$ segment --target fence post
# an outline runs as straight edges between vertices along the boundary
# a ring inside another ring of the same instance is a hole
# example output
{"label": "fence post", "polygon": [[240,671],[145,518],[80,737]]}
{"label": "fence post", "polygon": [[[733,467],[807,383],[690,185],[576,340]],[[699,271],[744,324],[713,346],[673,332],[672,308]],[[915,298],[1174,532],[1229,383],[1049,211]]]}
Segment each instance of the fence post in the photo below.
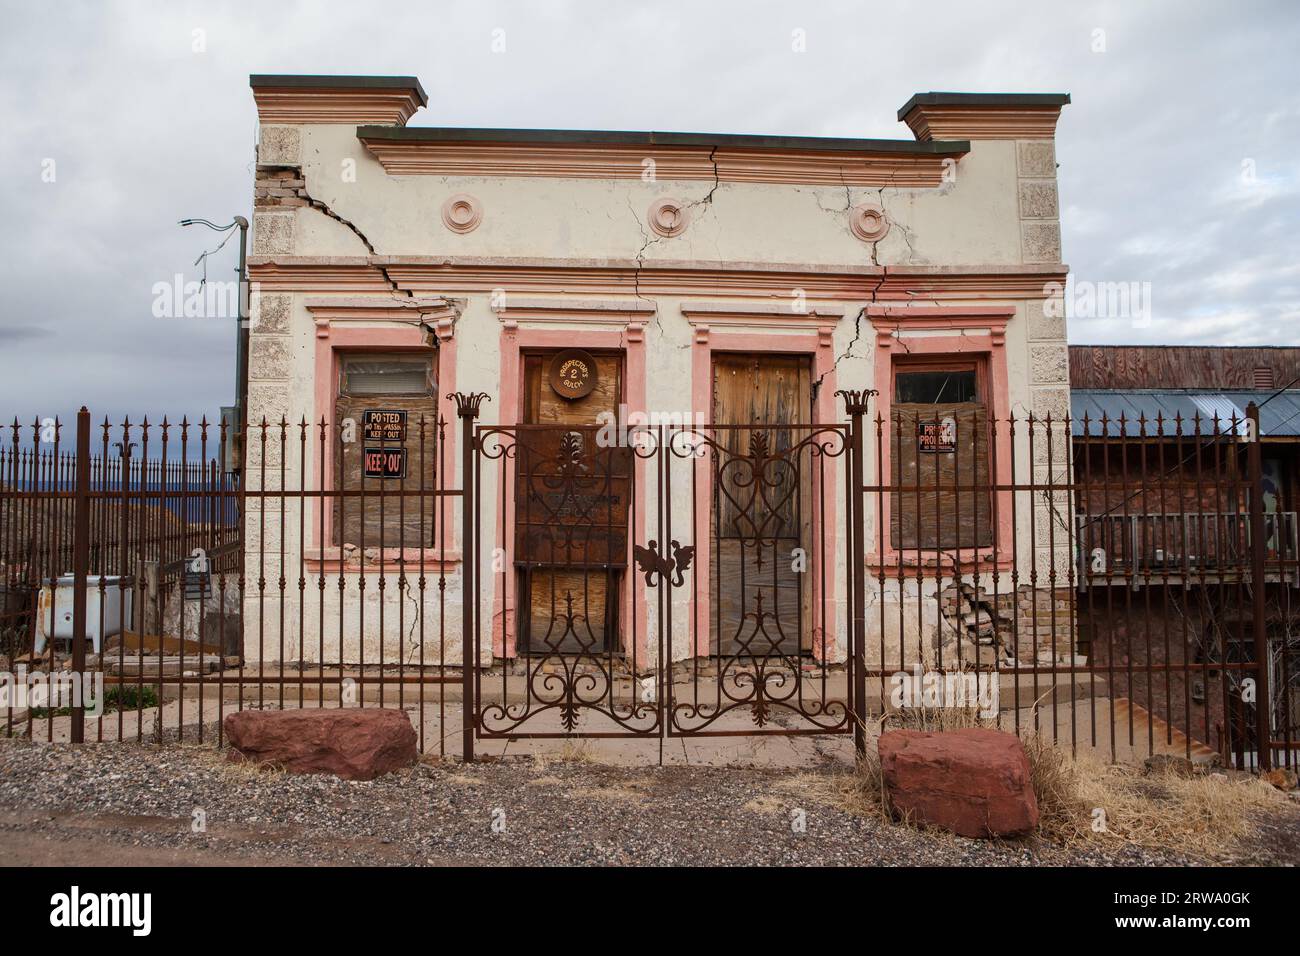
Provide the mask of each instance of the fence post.
{"label": "fence post", "polygon": [[86,407],[82,406],[78,413],[75,461],[75,485],[73,519],[73,548],[72,552],[74,584],[72,632],[72,664],[73,680],[81,685],[73,685],[73,704],[70,717],[70,738],[72,743],[83,743],[85,721],[83,691],[86,686],[83,676],[86,668],[87,584],[89,570],[90,486],[90,415]]}
{"label": "fence post", "polygon": [[1271,726],[1272,706],[1268,676],[1270,655],[1267,638],[1265,588],[1265,550],[1266,542],[1262,479],[1262,456],[1259,423],[1259,407],[1252,401],[1246,409],[1250,430],[1247,452],[1247,464],[1249,488],[1249,517],[1253,611],[1252,615],[1253,627],[1256,687],[1255,691],[1256,713],[1257,759],[1259,770],[1266,771],[1271,769]]}
{"label": "fence post", "polygon": [[850,575],[850,605],[852,617],[849,630],[849,655],[852,671],[851,696],[855,751],[860,758],[866,754],[866,703],[865,620],[864,614],[865,592],[865,550],[863,486],[863,422],[873,390],[840,390],[836,394],[842,396],[850,422],[848,471],[850,512],[846,517],[848,524],[848,563]]}
{"label": "fence post", "polygon": [[475,468],[474,426],[482,401],[489,397],[484,393],[456,393],[448,395],[457,402],[457,413],[462,425],[461,443],[462,459],[462,622],[463,629],[462,650],[462,736],[463,758],[467,763],[474,760],[475,718],[476,709],[474,695],[477,658],[476,624],[480,597],[477,588],[478,558],[476,547],[478,524],[476,509],[474,480]]}

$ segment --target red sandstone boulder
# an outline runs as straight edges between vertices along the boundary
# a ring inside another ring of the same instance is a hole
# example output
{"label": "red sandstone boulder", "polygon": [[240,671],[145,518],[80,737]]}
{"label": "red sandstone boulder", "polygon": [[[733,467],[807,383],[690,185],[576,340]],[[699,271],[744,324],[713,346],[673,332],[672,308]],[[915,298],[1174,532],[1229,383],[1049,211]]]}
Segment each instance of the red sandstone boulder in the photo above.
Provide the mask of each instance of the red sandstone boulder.
{"label": "red sandstone boulder", "polygon": [[229,756],[230,761],[248,760],[275,765],[294,773],[330,773],[351,780],[368,780],[415,762],[417,737],[408,715],[403,710],[373,708],[365,709],[244,710],[227,715],[223,722],[225,733],[232,747]]}
{"label": "red sandstone boulder", "polygon": [[1012,734],[977,727],[934,733],[905,730],[888,732],[879,737],[878,748],[886,793],[894,812],[971,838],[1024,834],[1037,826],[1040,815],[1030,779],[1030,768],[1021,741]]}

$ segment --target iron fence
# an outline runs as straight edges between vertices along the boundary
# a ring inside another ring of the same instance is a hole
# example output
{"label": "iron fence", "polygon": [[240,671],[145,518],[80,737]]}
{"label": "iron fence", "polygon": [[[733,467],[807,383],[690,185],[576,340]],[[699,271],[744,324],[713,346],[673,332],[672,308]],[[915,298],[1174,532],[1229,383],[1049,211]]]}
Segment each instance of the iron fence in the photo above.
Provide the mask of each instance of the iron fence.
{"label": "iron fence", "polygon": [[[887,713],[901,674],[931,674],[936,686],[970,672],[998,691],[997,723],[1019,733],[1036,732],[1073,748],[1090,747],[1115,760],[1167,753],[1252,767],[1297,763],[1297,621],[1291,602],[1298,575],[1293,513],[1279,511],[1263,476],[1256,408],[1248,421],[1117,421],[1029,416],[999,420],[954,409],[898,411],[869,417],[865,393],[849,396],[854,433],[863,433],[870,478],[863,482],[865,581],[855,592],[867,598],[864,677],[877,683],[878,709]],[[942,417],[950,418],[951,442],[936,448],[929,437]],[[987,448],[987,460],[961,450]],[[918,453],[916,435],[933,446]],[[911,444],[912,468],[902,467]]]}
{"label": "iron fence", "polygon": [[[911,708],[967,706],[1003,728],[1121,759],[1168,752],[1245,767],[1298,764],[1300,639],[1291,602],[1297,580],[1296,519],[1267,485],[1256,434],[1239,422],[1118,422],[990,415],[975,403],[871,410],[872,392],[852,392],[842,424],[656,425],[608,446],[593,427],[480,424],[483,395],[456,395],[459,422],[412,415],[371,433],[350,420],[248,424],[243,476],[223,472],[227,427],[204,422],[92,424],[80,415],[73,451],[16,424],[0,451],[0,565],[10,693],[3,711],[6,732],[50,739],[223,740],[223,715],[242,708],[397,706],[412,715],[423,752],[473,756],[478,741],[524,737],[850,734],[865,749],[875,725]],[[13,694],[20,668],[54,686],[66,675],[98,675],[109,707],[98,719],[48,696],[23,707]]]}

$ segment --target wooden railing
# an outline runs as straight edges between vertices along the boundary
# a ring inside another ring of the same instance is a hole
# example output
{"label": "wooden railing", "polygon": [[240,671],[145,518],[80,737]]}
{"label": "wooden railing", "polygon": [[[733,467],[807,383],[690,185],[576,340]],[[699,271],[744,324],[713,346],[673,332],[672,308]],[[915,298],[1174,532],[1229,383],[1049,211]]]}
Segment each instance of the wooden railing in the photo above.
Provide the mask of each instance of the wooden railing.
{"label": "wooden railing", "polygon": [[[1076,515],[1081,582],[1129,577],[1137,587],[1149,578],[1159,580],[1180,575],[1222,574],[1249,570],[1251,558],[1250,515],[1244,512],[1201,512]],[[1296,511],[1265,513],[1265,567],[1271,562],[1294,562],[1300,552]]]}

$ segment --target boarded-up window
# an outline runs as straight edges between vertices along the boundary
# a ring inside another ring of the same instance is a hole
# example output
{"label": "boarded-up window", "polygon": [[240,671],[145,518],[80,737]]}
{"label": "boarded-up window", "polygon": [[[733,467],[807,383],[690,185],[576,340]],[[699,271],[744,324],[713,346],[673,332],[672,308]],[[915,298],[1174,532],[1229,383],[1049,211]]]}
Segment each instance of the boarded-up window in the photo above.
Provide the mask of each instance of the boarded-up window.
{"label": "boarded-up window", "polygon": [[891,545],[897,549],[952,549],[990,546],[993,538],[989,459],[990,429],[984,395],[983,367],[973,362],[921,362],[896,364],[890,426],[893,493],[891,504]]}
{"label": "boarded-up window", "polygon": [[[434,543],[437,505],[434,496],[438,450],[436,391],[431,355],[360,354],[344,356],[340,364],[336,412],[334,483],[348,494],[336,501],[334,512],[334,544],[353,544],[361,548],[429,547]],[[404,496],[398,493],[423,491],[428,494]]]}

